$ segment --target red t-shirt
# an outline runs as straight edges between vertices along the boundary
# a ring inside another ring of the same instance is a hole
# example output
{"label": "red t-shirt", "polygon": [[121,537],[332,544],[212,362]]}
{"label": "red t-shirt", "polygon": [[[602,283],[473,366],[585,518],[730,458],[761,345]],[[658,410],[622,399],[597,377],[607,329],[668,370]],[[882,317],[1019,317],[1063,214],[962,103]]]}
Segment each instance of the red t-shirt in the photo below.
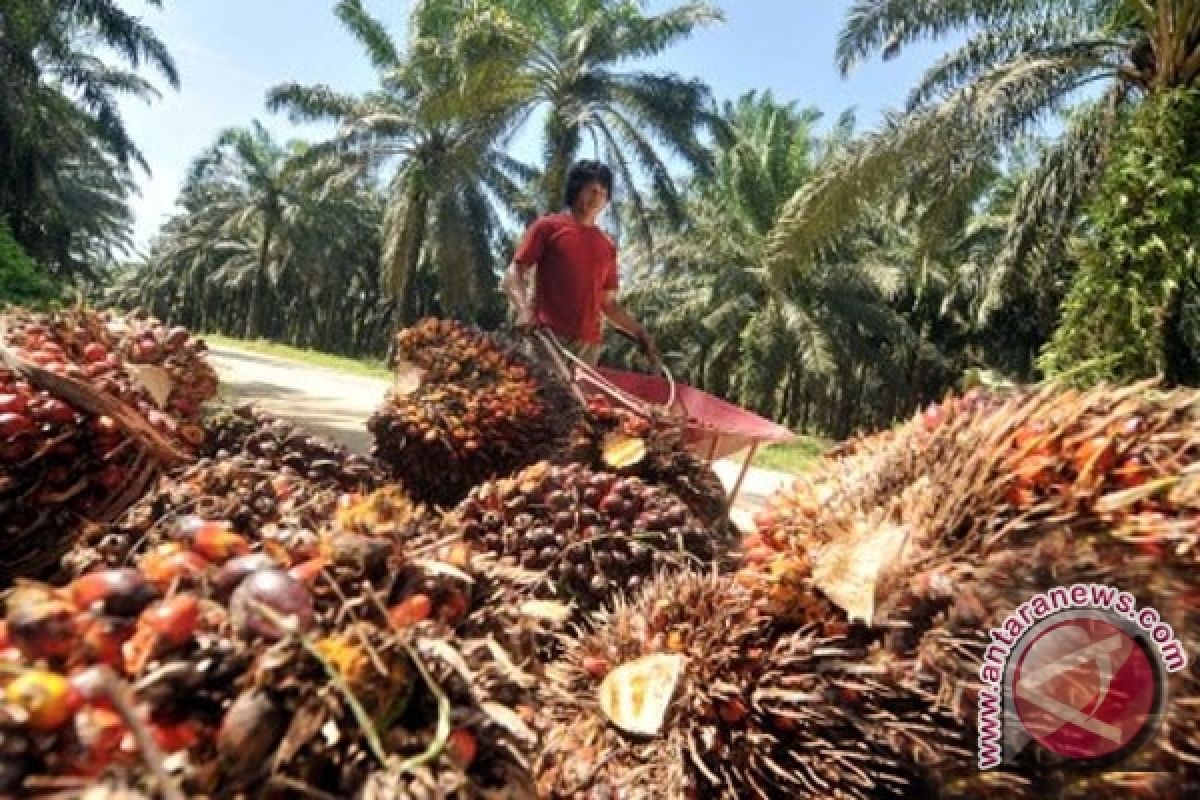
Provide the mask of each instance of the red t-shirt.
{"label": "red t-shirt", "polygon": [[601,327],[604,292],[618,289],[615,244],[600,228],[579,223],[571,213],[557,213],[541,217],[529,228],[515,254],[514,261],[523,268],[537,264],[534,310],[537,322],[568,339],[596,344],[601,343]]}

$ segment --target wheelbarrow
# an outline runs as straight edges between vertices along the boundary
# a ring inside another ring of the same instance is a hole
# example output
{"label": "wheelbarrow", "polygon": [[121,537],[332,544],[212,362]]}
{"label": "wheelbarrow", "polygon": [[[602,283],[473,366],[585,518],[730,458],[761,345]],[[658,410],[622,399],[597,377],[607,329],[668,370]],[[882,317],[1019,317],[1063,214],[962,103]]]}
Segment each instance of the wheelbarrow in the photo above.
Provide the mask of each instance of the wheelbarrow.
{"label": "wheelbarrow", "polygon": [[649,419],[656,414],[666,414],[682,422],[688,447],[708,464],[744,451],[737,477],[726,498],[726,513],[732,508],[740,492],[752,461],[760,446],[791,441],[797,438],[789,429],[693,387],[676,382],[668,368],[659,361],[655,364],[661,375],[657,375],[590,366],[561,345],[551,332],[535,328],[530,334],[534,342],[547,354],[557,370],[572,383],[581,402],[594,395],[603,395],[615,404]]}

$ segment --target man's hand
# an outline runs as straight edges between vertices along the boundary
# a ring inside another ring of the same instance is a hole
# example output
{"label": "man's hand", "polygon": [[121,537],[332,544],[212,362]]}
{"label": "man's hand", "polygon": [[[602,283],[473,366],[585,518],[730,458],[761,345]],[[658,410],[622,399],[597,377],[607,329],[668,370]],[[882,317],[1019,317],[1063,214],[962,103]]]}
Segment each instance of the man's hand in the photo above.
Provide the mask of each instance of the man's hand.
{"label": "man's hand", "polygon": [[529,288],[519,266],[514,262],[506,272],[501,284],[502,289],[507,297],[515,315],[515,327],[519,330],[527,330],[535,326],[535,318],[533,306],[529,299]]}

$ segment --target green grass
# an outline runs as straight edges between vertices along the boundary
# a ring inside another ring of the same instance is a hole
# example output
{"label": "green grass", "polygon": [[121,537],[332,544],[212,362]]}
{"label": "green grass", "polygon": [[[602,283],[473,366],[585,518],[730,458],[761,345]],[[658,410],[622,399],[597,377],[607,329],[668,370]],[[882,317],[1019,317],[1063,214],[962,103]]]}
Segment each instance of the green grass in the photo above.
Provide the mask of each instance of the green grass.
{"label": "green grass", "polygon": [[795,442],[773,445],[759,450],[752,462],[753,466],[791,473],[800,473],[811,467],[831,444],[828,440],[809,436],[800,436]]}
{"label": "green grass", "polygon": [[200,336],[210,344],[229,347],[280,358],[292,360],[312,365],[365,376],[387,380],[391,378],[391,374],[386,367],[383,359],[357,359],[293,347],[264,340],[243,340],[212,333],[205,333]]}

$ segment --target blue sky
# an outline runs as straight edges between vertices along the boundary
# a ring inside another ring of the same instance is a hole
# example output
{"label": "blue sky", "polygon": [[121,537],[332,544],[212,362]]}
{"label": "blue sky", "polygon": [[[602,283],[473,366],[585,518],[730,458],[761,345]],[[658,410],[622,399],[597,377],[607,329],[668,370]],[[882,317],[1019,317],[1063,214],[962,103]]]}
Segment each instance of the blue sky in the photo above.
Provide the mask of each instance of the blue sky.
{"label": "blue sky", "polygon": [[[139,0],[122,0],[122,6],[152,25],[176,59],[182,84],[178,92],[163,86],[163,97],[149,106],[139,101],[123,101],[122,109],[126,123],[147,158],[153,175],[140,177],[141,196],[134,199],[137,242],[144,245],[170,213],[189,162],[226,127],[246,124],[256,116],[280,138],[323,138],[328,128],[292,125],[285,115],[267,113],[263,103],[267,89],[282,82],[326,83],[341,91],[365,91],[374,85],[374,73],[360,49],[332,15],[333,0],[167,0],[160,11]],[[817,106],[831,119],[847,108],[856,108],[860,131],[876,126],[881,110],[898,107],[925,67],[943,51],[944,45],[916,46],[895,61],[867,63],[844,80],[832,64],[836,38],[852,0],[719,0],[727,21],[698,32],[693,38],[648,63],[653,67],[706,81],[720,102],[753,89],[772,89],[777,99]],[[402,40],[408,0],[364,0],[364,5]],[[521,138],[515,147],[529,151],[533,134]],[[651,10],[668,7],[667,0],[650,0]]]}

